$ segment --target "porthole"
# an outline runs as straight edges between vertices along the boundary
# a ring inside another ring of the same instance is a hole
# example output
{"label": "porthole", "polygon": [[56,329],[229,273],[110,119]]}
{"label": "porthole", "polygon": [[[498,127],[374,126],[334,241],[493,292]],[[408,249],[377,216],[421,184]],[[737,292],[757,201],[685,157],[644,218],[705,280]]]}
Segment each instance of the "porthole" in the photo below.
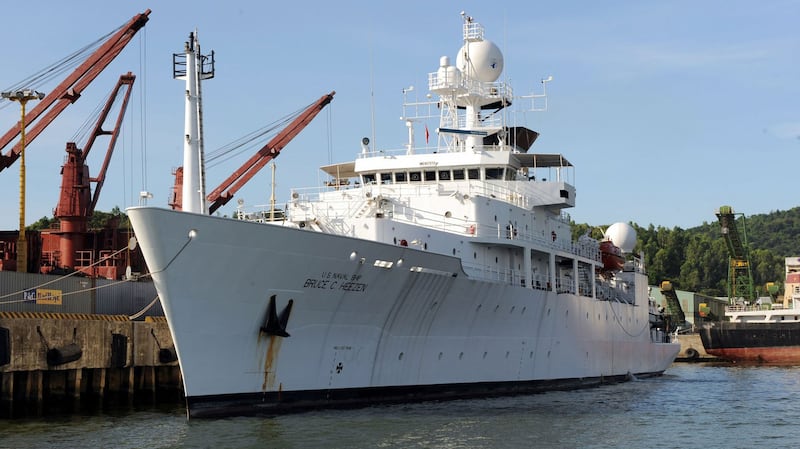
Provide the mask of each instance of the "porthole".
{"label": "porthole", "polygon": [[400,352],[398,356],[398,360],[402,360],[403,358],[404,353],[402,352]]}

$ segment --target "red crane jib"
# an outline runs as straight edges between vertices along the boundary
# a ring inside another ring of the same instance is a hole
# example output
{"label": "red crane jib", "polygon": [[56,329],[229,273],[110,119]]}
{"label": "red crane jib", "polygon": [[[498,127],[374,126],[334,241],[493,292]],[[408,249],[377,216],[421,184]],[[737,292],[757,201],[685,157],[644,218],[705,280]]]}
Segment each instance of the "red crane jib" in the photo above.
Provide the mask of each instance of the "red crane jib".
{"label": "red crane jib", "polygon": [[[26,130],[26,145],[33,141],[66,107],[77,100],[82,92],[115,58],[146,23],[151,10],[147,10],[135,16],[108,39],[64,80],[40,101],[36,103],[35,107],[25,114]],[[21,151],[21,143],[17,143],[6,154],[0,154],[0,171],[8,167],[18,159]],[[21,129],[19,121],[0,138],[0,150],[5,149],[20,133]],[[44,113],[41,120],[35,121]]]}
{"label": "red crane jib", "polygon": [[[119,135],[135,79],[133,73],[129,72],[120,77],[104,106],[83,149],[78,148],[74,142],[68,142],[66,148],[68,154],[67,161],[62,168],[62,183],[59,201],[54,211],[54,216],[63,222],[73,222],[71,232],[85,232],[89,217],[93,215],[117,139]],[[109,140],[103,164],[97,176],[93,178],[89,176],[89,169],[85,162],[95,142],[97,137],[102,135],[109,136]],[[103,130],[102,128],[114,104],[118,104],[118,111],[113,130]],[[124,88],[124,95],[120,101],[116,102],[119,92]],[[95,183],[94,192],[91,191],[91,182]]]}
{"label": "red crane jib", "polygon": [[281,150],[309,124],[318,114],[327,105],[332,101],[335,91],[324,95],[305,110],[229,177],[223,183],[207,196],[209,203],[209,213],[213,214],[218,208],[226,204],[244,184],[248,182],[253,176],[271,160],[278,156]]}

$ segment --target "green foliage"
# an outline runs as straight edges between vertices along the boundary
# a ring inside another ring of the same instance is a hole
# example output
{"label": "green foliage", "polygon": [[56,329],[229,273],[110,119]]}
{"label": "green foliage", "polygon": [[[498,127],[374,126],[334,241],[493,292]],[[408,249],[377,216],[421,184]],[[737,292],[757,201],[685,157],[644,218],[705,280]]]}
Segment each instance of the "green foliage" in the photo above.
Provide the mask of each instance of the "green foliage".
{"label": "green foliage", "polygon": [[26,230],[39,231],[52,228],[50,227],[58,227],[59,220],[55,218],[49,217],[44,216],[37,221],[30,225],[26,226]]}
{"label": "green foliage", "polygon": [[[119,229],[130,229],[131,227],[128,217],[117,205],[109,212],[95,211],[92,217],[90,217],[88,225],[89,229],[102,229],[106,227],[115,227]],[[53,228],[58,228],[59,220],[53,217],[43,217],[25,228],[28,230],[41,230]]]}
{"label": "green foliage", "polygon": [[89,229],[101,229],[107,227],[116,227],[119,229],[129,229],[131,228],[129,220],[126,214],[116,205],[110,212],[95,211],[89,221],[88,225]]}

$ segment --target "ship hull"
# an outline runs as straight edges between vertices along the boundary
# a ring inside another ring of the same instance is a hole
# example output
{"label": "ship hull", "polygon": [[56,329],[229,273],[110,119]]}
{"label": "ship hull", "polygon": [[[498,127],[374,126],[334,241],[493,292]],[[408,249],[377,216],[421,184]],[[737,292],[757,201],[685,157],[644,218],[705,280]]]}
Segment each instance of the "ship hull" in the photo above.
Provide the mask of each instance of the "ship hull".
{"label": "ship hull", "polygon": [[[325,406],[344,406],[372,403],[483,396],[582,387],[638,376],[659,375],[672,363],[680,345],[652,341],[647,307],[468,278],[462,270],[460,259],[406,247],[298,229],[153,208],[133,208],[128,211],[168,320],[182,371],[189,417],[272,413]],[[639,283],[646,291],[646,277]]]}
{"label": "ship hull", "polygon": [[557,390],[571,390],[589,388],[628,381],[634,377],[638,379],[661,375],[663,371],[658,372],[584,378],[524,381],[490,382],[478,382],[455,384],[418,385],[296,391],[245,393],[187,397],[188,412],[190,418],[216,418],[230,416],[262,415],[266,416],[328,408],[341,408],[365,406],[380,404],[410,403],[431,400],[447,400],[491,397],[539,393]]}
{"label": "ship hull", "polygon": [[750,363],[781,364],[800,364],[800,323],[795,322],[783,323],[779,322],[769,323],[760,323],[746,322],[742,323],[725,321],[706,324],[700,331],[701,339],[707,353],[718,357],[737,362]]}

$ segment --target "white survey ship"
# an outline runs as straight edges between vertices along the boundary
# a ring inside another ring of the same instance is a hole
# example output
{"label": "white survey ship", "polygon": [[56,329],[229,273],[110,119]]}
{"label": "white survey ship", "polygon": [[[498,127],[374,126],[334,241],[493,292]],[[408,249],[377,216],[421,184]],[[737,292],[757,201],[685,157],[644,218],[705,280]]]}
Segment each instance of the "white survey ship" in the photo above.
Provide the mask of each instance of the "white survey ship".
{"label": "white survey ship", "polygon": [[[280,220],[268,220],[268,213],[240,214],[234,219],[208,215],[203,196],[188,198],[198,191],[192,172],[184,180],[183,211],[134,206],[128,212],[163,305],[181,365],[189,417],[279,412],[318,407],[518,393],[587,386],[662,373],[672,362],[680,349],[652,318],[647,279],[641,259],[630,254],[636,239],[631,227],[620,223],[606,231],[607,242],[573,237],[569,219],[562,211],[576,204],[571,165],[562,155],[527,152],[538,134],[513,122],[510,106],[514,98],[510,86],[501,80],[503,54],[485,36],[481,24],[463,16],[463,45],[453,63],[445,56],[427,81],[440,121],[432,136],[437,145],[415,146],[414,129],[422,124],[424,103],[406,103],[409,143],[400,151],[375,151],[365,139],[356,160],[322,167],[332,178],[323,188],[294,190]],[[202,173],[202,164],[188,157],[185,163],[193,173]]]}

